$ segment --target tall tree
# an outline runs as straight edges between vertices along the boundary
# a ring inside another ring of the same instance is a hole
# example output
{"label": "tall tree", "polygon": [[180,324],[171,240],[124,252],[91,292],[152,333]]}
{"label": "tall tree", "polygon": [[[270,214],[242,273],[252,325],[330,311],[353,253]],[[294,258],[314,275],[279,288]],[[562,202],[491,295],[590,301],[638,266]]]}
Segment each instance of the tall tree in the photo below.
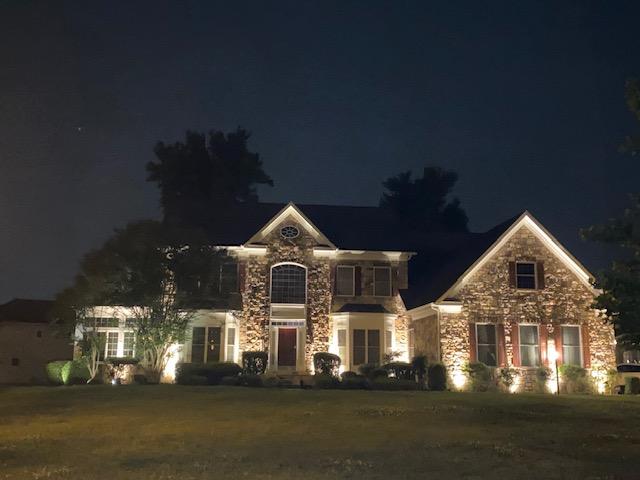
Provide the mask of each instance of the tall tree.
{"label": "tall tree", "polygon": [[172,144],[158,143],[154,150],[157,160],[147,163],[148,180],[157,183],[161,193],[161,202],[165,220],[171,223],[186,225],[197,225],[211,209],[222,208],[233,202],[256,202],[258,198],[256,185],[273,185],[272,179],[265,173],[258,153],[251,152],[248,147],[250,133],[239,127],[237,130],[226,134],[214,129],[207,134],[187,131],[185,141]]}
{"label": "tall tree", "polygon": [[[618,334],[623,334],[628,344],[637,346],[640,342],[640,194],[630,195],[631,205],[617,218],[612,219],[606,224],[592,226],[582,230],[581,234],[584,239],[622,247],[629,254],[622,259],[614,261],[609,269],[600,273],[597,277],[596,285],[604,292],[596,298],[594,306],[602,310],[610,321],[614,323]],[[625,97],[630,111],[640,120],[640,82],[636,79],[629,79],[625,86]],[[621,147],[621,151],[633,154],[640,152],[640,133],[626,137]]]}
{"label": "tall tree", "polygon": [[458,175],[452,171],[448,171],[438,167],[425,167],[422,176],[413,179],[411,171],[403,172],[384,181],[383,185],[386,190],[380,200],[380,206],[391,210],[400,220],[411,228],[420,231],[438,231],[467,232],[468,218],[457,198],[448,199],[458,179]]}
{"label": "tall tree", "polygon": [[136,348],[149,372],[158,379],[170,356],[172,344],[183,342],[187,326],[197,308],[206,307],[225,297],[226,293],[220,287],[220,272],[223,264],[228,261],[225,251],[213,249],[207,245],[206,237],[198,231],[172,228],[163,223],[152,221],[142,221],[127,225],[124,229],[120,229],[100,248],[87,254],[81,261],[80,269],[73,286],[60,294],[58,298],[58,311],[74,311],[76,316],[69,322],[80,326],[85,335],[82,344],[87,347],[87,361],[96,364],[95,351],[101,346],[91,341],[94,334],[92,312],[94,306],[106,305],[124,309],[134,321],[133,328],[136,340]]}

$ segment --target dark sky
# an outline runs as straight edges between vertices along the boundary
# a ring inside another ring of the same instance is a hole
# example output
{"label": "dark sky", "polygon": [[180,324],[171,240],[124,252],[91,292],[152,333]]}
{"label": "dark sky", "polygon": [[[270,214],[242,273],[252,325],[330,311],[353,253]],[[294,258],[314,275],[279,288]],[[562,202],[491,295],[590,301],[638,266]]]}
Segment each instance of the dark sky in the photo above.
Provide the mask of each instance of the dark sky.
{"label": "dark sky", "polygon": [[101,243],[114,228],[131,220],[159,216],[156,186],[145,182],[144,164],[153,158],[152,147],[158,140],[177,141],[186,129],[232,129],[241,124],[253,132],[252,147],[260,153],[277,186],[262,191],[262,200],[365,205],[377,204],[383,179],[400,171],[436,164],[460,172],[456,193],[469,214],[471,229],[481,231],[527,208],[592,269],[602,267],[606,251],[578,240],[578,228],[607,219],[624,207],[627,192],[639,191],[640,161],[616,152],[621,139],[636,127],[623,102],[624,78],[640,74],[640,2],[476,2],[237,2],[40,2],[0,1],[0,302],[14,297],[49,298],[70,281],[82,254]]}

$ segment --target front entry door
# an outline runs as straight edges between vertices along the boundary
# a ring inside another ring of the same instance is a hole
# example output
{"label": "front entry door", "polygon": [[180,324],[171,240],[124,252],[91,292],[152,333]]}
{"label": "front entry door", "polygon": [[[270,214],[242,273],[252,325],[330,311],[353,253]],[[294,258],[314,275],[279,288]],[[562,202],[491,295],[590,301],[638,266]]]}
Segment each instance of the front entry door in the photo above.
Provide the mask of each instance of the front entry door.
{"label": "front entry door", "polygon": [[297,329],[293,328],[278,328],[278,367],[296,367],[296,345]]}

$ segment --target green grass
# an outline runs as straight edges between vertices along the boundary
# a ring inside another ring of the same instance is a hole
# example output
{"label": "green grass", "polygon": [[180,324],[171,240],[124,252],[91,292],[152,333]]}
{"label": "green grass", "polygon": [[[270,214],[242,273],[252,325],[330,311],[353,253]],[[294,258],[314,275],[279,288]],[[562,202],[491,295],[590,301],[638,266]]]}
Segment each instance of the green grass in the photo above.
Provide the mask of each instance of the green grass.
{"label": "green grass", "polygon": [[493,479],[528,478],[638,478],[640,474],[640,397],[563,397],[523,395],[345,391],[311,391],[220,387],[146,386],[77,386],[73,387],[9,387],[0,390],[0,479],[120,479],[307,478],[489,478]]}

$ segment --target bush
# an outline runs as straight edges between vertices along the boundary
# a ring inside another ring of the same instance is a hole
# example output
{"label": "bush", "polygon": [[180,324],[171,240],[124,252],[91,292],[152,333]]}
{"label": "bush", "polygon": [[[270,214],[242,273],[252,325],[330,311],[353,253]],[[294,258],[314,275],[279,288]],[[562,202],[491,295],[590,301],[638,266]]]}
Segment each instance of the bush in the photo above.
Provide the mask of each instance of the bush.
{"label": "bush", "polygon": [[563,386],[567,393],[571,394],[574,393],[592,393],[592,385],[587,376],[587,372],[584,368],[574,365],[562,364],[559,368],[561,379],[564,385]]}
{"label": "bush", "polygon": [[388,375],[387,370],[379,367],[375,364],[363,364],[358,368],[360,373],[361,374],[370,380],[375,380],[373,379],[384,377],[385,379]]}
{"label": "bush", "polygon": [[[191,385],[194,380],[193,376],[205,378],[208,385],[219,385],[223,377],[238,376],[241,372],[241,368],[236,364],[232,362],[221,362],[217,363],[210,363],[206,364],[196,363],[179,363],[176,367],[176,383],[180,384]],[[196,382],[200,382],[200,379],[195,379]]]}
{"label": "bush", "polygon": [[428,370],[428,366],[427,357],[424,355],[418,355],[413,358],[411,362],[413,370],[413,372],[417,378],[418,383],[423,386],[426,374]]}
{"label": "bush", "polygon": [[491,369],[485,364],[481,362],[470,362],[465,366],[465,370],[470,380],[470,389],[475,392],[485,392],[493,389],[495,385],[494,383]]}
{"label": "bush", "polygon": [[53,361],[46,364],[46,370],[47,376],[50,382],[57,385],[61,385],[64,383],[62,379],[62,370],[65,365],[70,361],[67,360],[63,360],[59,361]]}
{"label": "bush", "polygon": [[341,388],[348,389],[369,389],[369,384],[365,376],[355,374],[352,376],[343,377],[341,384],[340,383]]}
{"label": "bush", "polygon": [[636,377],[625,377],[625,394],[632,395],[636,395],[640,394],[640,378]]}
{"label": "bush", "polygon": [[536,391],[539,393],[547,393],[547,380],[551,377],[552,373],[551,369],[544,367],[538,367],[535,372],[536,384]]}
{"label": "bush", "polygon": [[352,371],[344,371],[340,376],[343,381],[346,379],[350,378],[363,377],[357,373]]}
{"label": "bush", "polygon": [[514,384],[518,373],[516,369],[509,367],[504,367],[497,370],[497,378],[500,384],[509,393],[511,388]]}
{"label": "bush", "polygon": [[247,351],[242,353],[242,369],[245,374],[250,375],[260,375],[265,373],[268,365],[268,353],[264,351]]}
{"label": "bush", "polygon": [[412,364],[405,362],[394,362],[385,364],[381,368],[387,372],[388,376],[394,377],[398,379],[405,380],[414,380],[413,369]]}
{"label": "bush", "polygon": [[133,377],[133,379],[134,383],[140,385],[144,385],[148,384],[148,380],[146,375],[142,374],[135,374]]}
{"label": "bush", "polygon": [[208,380],[206,376],[202,375],[192,374],[187,375],[183,375],[179,383],[182,385],[208,385]]}
{"label": "bush", "polygon": [[446,390],[447,384],[447,376],[446,367],[440,363],[429,365],[427,373],[427,378],[428,386],[429,390],[438,391],[442,391]]}
{"label": "bush", "polygon": [[341,361],[338,355],[326,352],[318,352],[313,355],[313,360],[314,370],[316,374],[327,375],[337,377]]}
{"label": "bush", "polygon": [[239,380],[238,384],[242,386],[251,387],[260,387],[264,386],[263,378],[258,375],[247,374],[243,374],[237,379]]}
{"label": "bush", "polygon": [[236,376],[226,376],[226,377],[221,378],[220,385],[231,386],[236,386],[240,384],[240,377]]}
{"label": "bush", "polygon": [[399,379],[393,378],[386,378],[377,378],[371,382],[371,388],[375,390],[386,390],[390,391],[409,390],[418,390],[418,385],[414,381],[410,380]]}
{"label": "bush", "polygon": [[320,374],[315,374],[313,378],[314,380],[314,388],[321,389],[334,389],[340,387],[340,382],[336,376],[328,374],[322,373]]}

